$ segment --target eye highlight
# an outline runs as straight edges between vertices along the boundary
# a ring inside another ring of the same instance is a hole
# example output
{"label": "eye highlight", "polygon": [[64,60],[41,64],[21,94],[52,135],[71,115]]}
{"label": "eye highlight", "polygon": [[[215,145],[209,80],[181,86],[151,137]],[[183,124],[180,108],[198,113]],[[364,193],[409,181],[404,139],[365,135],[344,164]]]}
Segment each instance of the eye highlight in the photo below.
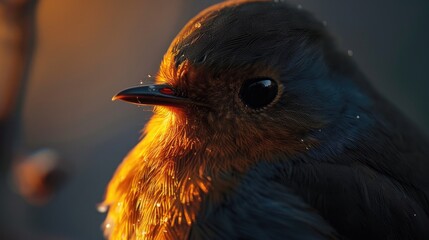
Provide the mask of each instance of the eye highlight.
{"label": "eye highlight", "polygon": [[244,82],[240,89],[239,96],[243,103],[248,107],[253,109],[257,109],[262,108],[270,104],[276,97],[278,93],[278,86],[277,82],[269,78],[257,78],[253,79],[249,79]]}

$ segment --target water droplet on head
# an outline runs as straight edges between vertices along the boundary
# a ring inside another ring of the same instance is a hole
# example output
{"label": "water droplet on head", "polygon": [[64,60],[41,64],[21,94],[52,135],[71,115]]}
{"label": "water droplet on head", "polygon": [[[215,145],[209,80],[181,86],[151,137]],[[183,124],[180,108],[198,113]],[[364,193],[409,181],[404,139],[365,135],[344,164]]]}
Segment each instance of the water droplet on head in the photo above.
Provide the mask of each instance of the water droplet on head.
{"label": "water droplet on head", "polygon": [[353,51],[352,50],[348,50],[347,52],[348,56],[353,56]]}
{"label": "water droplet on head", "polygon": [[303,144],[304,140],[305,139],[300,139],[300,143],[301,141]]}
{"label": "water droplet on head", "polygon": [[161,207],[161,204],[160,203],[156,203],[156,207],[159,207],[157,208]]}
{"label": "water droplet on head", "polygon": [[201,23],[200,22],[196,22],[198,23],[195,23],[194,27],[196,28],[200,28],[201,27]]}
{"label": "water droplet on head", "polygon": [[414,213],[413,216],[416,217],[416,213]]}
{"label": "water droplet on head", "polygon": [[360,119],[360,116],[358,115],[355,117],[358,119]]}
{"label": "water droplet on head", "polygon": [[179,56],[178,61],[180,63],[184,62],[185,58],[186,58],[184,54],[183,54]]}
{"label": "water droplet on head", "polygon": [[106,225],[105,223],[105,228],[108,229],[112,226],[110,225],[112,224],[108,223]]}

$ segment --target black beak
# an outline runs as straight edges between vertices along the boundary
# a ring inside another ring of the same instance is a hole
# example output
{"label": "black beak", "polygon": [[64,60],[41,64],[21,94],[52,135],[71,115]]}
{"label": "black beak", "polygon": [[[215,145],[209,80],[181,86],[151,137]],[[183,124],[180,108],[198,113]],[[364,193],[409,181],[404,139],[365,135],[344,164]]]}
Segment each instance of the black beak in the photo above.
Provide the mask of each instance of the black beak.
{"label": "black beak", "polygon": [[174,88],[169,85],[165,84],[155,84],[153,85],[145,85],[132,87],[124,90],[115,95],[112,99],[112,101],[116,100],[120,100],[134,104],[139,105],[156,105],[178,107],[182,107],[188,105],[196,105],[205,106],[204,104],[192,102],[188,98],[179,96]]}

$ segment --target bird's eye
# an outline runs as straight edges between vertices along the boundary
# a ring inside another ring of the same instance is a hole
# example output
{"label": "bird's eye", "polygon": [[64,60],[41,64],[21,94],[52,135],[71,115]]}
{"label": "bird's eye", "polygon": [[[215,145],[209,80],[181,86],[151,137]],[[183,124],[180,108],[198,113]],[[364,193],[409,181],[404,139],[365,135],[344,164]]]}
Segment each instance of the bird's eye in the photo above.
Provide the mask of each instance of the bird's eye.
{"label": "bird's eye", "polygon": [[239,94],[240,99],[242,100],[245,105],[251,108],[256,109],[264,107],[271,103],[276,97],[278,93],[278,84],[274,80],[267,78],[257,78],[255,79],[250,79],[245,81],[241,87]]}

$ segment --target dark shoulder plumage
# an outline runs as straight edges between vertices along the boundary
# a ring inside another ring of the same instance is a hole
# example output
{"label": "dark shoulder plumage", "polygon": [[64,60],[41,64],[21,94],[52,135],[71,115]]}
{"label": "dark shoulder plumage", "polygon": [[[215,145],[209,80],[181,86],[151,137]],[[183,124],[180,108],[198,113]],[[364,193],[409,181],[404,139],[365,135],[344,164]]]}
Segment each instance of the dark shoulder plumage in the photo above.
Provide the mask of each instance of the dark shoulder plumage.
{"label": "dark shoulder plumage", "polygon": [[[342,239],[330,225],[321,217],[317,211],[306,203],[290,189],[280,182],[276,181],[275,174],[277,171],[274,165],[262,162],[253,168],[241,178],[241,180],[237,187],[230,191],[225,192],[224,200],[221,204],[215,205],[209,199],[213,196],[208,196],[196,220],[193,224],[190,233],[189,239],[262,239],[315,240]],[[225,181],[235,176],[224,176]]]}

